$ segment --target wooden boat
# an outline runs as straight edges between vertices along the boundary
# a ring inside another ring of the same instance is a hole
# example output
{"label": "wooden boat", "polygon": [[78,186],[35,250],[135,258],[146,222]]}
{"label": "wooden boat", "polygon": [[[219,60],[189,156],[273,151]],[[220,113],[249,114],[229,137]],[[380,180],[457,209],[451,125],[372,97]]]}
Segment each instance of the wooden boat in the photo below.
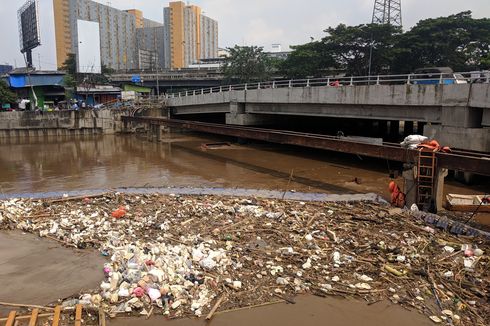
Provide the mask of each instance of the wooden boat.
{"label": "wooden boat", "polygon": [[[476,195],[467,195],[451,194],[446,195],[447,202],[446,203],[447,209],[451,211],[474,212],[490,212],[490,196]],[[485,202],[483,199],[486,198]]]}

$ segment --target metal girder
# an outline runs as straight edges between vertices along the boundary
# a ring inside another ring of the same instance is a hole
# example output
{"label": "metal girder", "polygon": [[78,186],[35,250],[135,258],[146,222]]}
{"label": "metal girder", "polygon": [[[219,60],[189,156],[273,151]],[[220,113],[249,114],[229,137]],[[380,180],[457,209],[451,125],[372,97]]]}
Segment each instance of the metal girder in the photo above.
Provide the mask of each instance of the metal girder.
{"label": "metal girder", "polygon": [[[144,123],[155,125],[163,125],[208,133],[265,141],[275,143],[301,146],[306,147],[333,151],[365,156],[407,163],[416,163],[418,159],[419,151],[403,148],[398,145],[390,144],[378,145],[341,139],[331,136],[304,133],[289,131],[258,128],[229,125],[163,118],[143,117],[135,117],[123,116],[122,119],[125,123],[129,122]],[[490,155],[482,153],[470,152],[461,152],[465,154],[454,154],[438,152],[436,155],[438,164],[438,167],[475,173],[485,175],[490,175]]]}
{"label": "metal girder", "polygon": [[437,161],[437,166],[441,168],[446,168],[452,170],[457,170],[490,176],[490,158],[486,155],[478,155],[472,156],[460,155],[448,153],[436,153]]}

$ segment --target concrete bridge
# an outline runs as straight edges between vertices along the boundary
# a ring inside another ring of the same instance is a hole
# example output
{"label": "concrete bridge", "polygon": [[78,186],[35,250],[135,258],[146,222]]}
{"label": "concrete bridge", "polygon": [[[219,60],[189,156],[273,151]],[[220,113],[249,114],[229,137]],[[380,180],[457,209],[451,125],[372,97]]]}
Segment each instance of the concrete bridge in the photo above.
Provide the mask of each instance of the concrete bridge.
{"label": "concrete bridge", "polygon": [[226,115],[226,123],[237,125],[259,125],[270,124],[279,116],[307,116],[331,118],[362,119],[384,122],[389,121],[394,122],[405,121],[408,125],[415,121],[423,127],[422,134],[437,139],[442,143],[458,148],[479,151],[490,152],[490,83],[482,83],[419,85],[404,83],[385,85],[379,83],[372,85],[352,84],[344,85],[328,81],[322,85],[312,83],[307,79],[300,83],[292,81],[233,86],[224,86],[207,89],[190,91],[173,94],[168,98],[167,104],[173,116],[219,113]]}

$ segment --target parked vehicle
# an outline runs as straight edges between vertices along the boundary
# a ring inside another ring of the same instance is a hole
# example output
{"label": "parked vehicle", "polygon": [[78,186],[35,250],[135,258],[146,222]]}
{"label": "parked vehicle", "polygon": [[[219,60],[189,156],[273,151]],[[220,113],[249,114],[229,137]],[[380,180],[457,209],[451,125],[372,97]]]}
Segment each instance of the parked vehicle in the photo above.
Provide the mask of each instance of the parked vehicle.
{"label": "parked vehicle", "polygon": [[450,67],[434,67],[430,68],[422,68],[415,70],[412,78],[411,79],[413,84],[418,85],[443,84],[445,85],[454,84],[467,84],[468,82],[466,78],[460,74],[455,73]]}

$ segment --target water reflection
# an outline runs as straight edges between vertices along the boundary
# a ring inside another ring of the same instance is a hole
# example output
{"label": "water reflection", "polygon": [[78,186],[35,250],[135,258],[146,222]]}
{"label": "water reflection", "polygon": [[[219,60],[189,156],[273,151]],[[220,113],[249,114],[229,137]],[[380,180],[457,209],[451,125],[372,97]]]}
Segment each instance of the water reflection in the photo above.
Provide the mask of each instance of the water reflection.
{"label": "water reflection", "polygon": [[[126,187],[227,187],[280,190],[291,189],[307,192],[340,193],[379,193],[387,197],[386,185],[389,181],[387,161],[360,159],[355,156],[272,144],[234,145],[205,151],[201,147],[202,143],[219,141],[224,139],[192,134],[174,134],[161,143],[150,143],[133,135],[95,136],[84,138],[33,138],[15,141],[0,140],[0,192],[5,193],[64,191]],[[461,189],[454,190],[463,193]]]}

